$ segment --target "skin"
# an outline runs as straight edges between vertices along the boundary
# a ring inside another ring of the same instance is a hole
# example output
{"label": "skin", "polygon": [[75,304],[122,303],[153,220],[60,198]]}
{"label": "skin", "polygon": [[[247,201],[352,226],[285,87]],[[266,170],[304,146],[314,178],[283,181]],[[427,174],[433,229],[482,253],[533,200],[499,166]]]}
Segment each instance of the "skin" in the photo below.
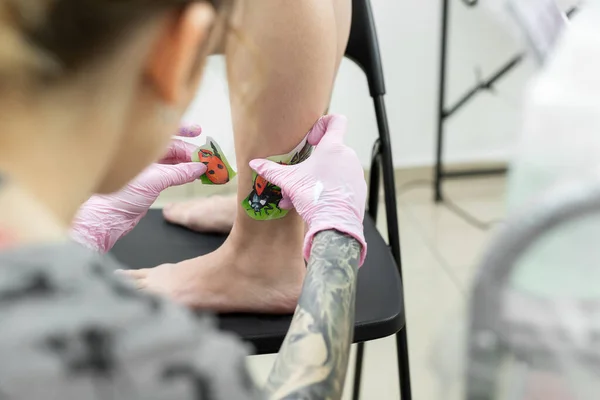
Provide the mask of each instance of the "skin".
{"label": "skin", "polygon": [[241,34],[241,39],[233,36],[221,46],[227,55],[238,174],[238,189],[236,198],[202,199],[166,209],[167,219],[201,230],[212,229],[227,231],[233,226],[227,241],[216,253],[183,262],[129,273],[138,280],[139,287],[166,295],[188,306],[214,309],[224,312],[247,312],[290,313],[295,309],[305,274],[305,266],[301,252],[305,225],[294,211],[282,220],[264,222],[251,219],[240,205],[252,190],[252,172],[248,165],[249,160],[290,152],[299,143],[328,106],[336,74],[348,40],[351,16],[351,0],[307,0],[292,2],[277,0],[242,0],[234,18],[234,25]]}

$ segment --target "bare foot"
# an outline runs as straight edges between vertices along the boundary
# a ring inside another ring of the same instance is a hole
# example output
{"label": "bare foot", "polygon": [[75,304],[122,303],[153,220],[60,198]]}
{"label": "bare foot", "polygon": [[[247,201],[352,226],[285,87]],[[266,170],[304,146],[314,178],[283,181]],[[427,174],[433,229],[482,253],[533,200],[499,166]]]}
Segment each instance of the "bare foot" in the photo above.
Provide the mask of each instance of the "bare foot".
{"label": "bare foot", "polygon": [[191,230],[202,232],[229,233],[231,230],[236,217],[237,207],[237,199],[235,195],[229,196],[215,196],[199,198],[180,203],[175,203],[167,205],[163,210],[163,215],[168,222],[186,227]]}
{"label": "bare foot", "polygon": [[135,279],[139,288],[167,296],[177,302],[192,308],[208,309],[219,312],[249,312],[279,314],[292,313],[297,305],[305,274],[305,264],[298,244],[289,238],[295,236],[289,230],[287,235],[272,235],[267,243],[261,238],[238,234],[233,230],[225,244],[214,253],[176,264],[167,264],[151,269],[123,271],[120,272]]}

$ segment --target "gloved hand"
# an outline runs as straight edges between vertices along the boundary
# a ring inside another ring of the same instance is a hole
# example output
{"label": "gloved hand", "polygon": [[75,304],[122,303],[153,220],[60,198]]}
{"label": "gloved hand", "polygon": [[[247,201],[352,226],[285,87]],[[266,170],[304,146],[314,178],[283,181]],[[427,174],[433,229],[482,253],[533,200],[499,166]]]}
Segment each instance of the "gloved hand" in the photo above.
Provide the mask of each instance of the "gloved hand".
{"label": "gloved hand", "polygon": [[[72,239],[85,246],[100,252],[108,252],[118,240],[131,231],[143,217],[162,191],[170,187],[193,182],[206,172],[206,166],[202,163],[191,162],[191,154],[199,147],[174,138],[171,143],[166,154],[159,162],[150,166],[118,193],[107,195],[96,195],[91,197],[80,209],[74,220],[71,231]],[[179,135],[189,137],[201,135],[201,129],[181,128]]]}
{"label": "gloved hand", "polygon": [[316,147],[310,158],[303,163],[293,166],[285,166],[266,160],[260,159],[251,161],[250,166],[262,177],[281,188],[285,199],[278,205],[282,208],[290,208],[292,204],[308,226],[308,232],[305,239],[304,256],[307,261],[311,253],[313,238],[317,233],[327,230],[336,230],[354,237],[362,246],[360,265],[364,264],[367,248],[363,228],[367,188],[362,167],[354,151],[342,143],[347,127],[347,120],[344,116],[330,115],[319,120],[308,136],[309,143]]}

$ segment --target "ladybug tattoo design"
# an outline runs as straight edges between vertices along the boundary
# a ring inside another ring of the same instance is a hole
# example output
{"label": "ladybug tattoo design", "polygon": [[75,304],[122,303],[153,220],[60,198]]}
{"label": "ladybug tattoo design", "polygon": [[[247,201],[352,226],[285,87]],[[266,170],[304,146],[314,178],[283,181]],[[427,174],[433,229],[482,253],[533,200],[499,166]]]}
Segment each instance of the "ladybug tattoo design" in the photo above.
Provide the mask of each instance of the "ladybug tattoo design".
{"label": "ladybug tattoo design", "polygon": [[203,163],[208,167],[205,176],[214,184],[220,185],[228,183],[230,179],[228,170],[216,146],[211,142],[212,151],[205,149],[200,149],[198,153],[199,161]]}
{"label": "ladybug tattoo design", "polygon": [[280,189],[276,186],[268,182],[258,174],[254,180],[253,189],[248,198],[248,201],[250,206],[257,216],[264,209],[265,214],[269,215],[269,211],[275,208],[280,210],[278,206],[283,197]]}
{"label": "ladybug tattoo design", "polygon": [[[278,219],[285,217],[289,211],[280,208],[280,204],[283,198],[283,196],[281,188],[255,173],[252,190],[248,197],[244,200],[242,204],[248,216],[259,221]],[[309,158],[312,154],[313,148],[306,140],[293,151],[286,155],[281,155],[268,158],[273,161],[279,159],[278,163],[281,165],[295,165],[301,163]]]}

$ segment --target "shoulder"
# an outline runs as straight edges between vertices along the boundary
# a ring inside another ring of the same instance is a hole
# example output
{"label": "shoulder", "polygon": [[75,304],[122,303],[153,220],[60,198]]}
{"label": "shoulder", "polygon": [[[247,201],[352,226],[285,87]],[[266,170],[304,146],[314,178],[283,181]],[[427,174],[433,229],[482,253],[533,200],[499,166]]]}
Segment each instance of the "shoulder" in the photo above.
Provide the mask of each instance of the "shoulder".
{"label": "shoulder", "polygon": [[[3,378],[2,390],[11,398],[42,398],[51,389],[44,384],[59,386],[63,398],[89,398],[89,380],[99,378],[119,393],[118,398],[139,399],[169,398],[176,399],[198,398],[194,391],[202,390],[213,393],[208,399],[231,399],[244,398],[244,391],[254,389],[245,371],[246,348],[235,337],[218,332],[210,315],[198,316],[161,298],[138,291],[134,286],[113,272],[120,267],[112,258],[96,254],[75,244],[56,245],[0,253],[0,355],[0,374]],[[35,385],[27,384],[32,380],[40,383]]]}

